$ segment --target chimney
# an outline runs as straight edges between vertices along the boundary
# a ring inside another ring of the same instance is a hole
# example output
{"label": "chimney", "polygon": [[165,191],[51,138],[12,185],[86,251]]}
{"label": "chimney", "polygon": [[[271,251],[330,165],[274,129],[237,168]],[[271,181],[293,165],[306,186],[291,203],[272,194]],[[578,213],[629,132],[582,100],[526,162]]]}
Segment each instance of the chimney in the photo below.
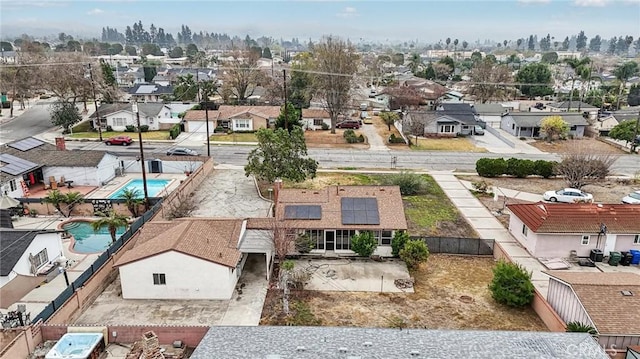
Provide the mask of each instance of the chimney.
{"label": "chimney", "polygon": [[152,331],[148,331],[143,334],[142,346],[143,348],[142,356],[139,358],[150,359],[164,359],[164,355],[161,353],[160,348],[159,341],[157,335]]}
{"label": "chimney", "polygon": [[274,182],[274,204],[277,204],[278,202],[279,197],[279,193],[282,188],[282,180],[280,179],[276,179]]}
{"label": "chimney", "polygon": [[56,137],[55,139],[56,147],[58,151],[64,151],[66,150],[66,146],[64,137]]}

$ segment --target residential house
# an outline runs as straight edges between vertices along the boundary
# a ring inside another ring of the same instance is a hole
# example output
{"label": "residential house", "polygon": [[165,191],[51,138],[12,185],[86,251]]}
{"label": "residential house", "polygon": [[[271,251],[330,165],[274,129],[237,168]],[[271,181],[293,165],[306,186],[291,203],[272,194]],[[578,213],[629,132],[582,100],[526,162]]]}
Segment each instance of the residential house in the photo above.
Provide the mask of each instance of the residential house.
{"label": "residential house", "polygon": [[111,153],[102,151],[75,150],[69,151],[65,149],[64,140],[59,140],[57,145],[52,145],[31,137],[6,144],[0,151],[0,162],[4,165],[0,168],[2,183],[2,189],[8,191],[8,195],[15,198],[29,196],[29,187],[38,186],[44,183],[45,187],[49,185],[52,178],[57,183],[63,177],[74,185],[99,186],[113,179],[120,168],[120,162],[117,156]]}
{"label": "residential house", "polygon": [[326,110],[322,109],[313,109],[310,108],[306,109],[302,109],[301,118],[302,116],[302,124],[304,129],[313,130],[318,130],[322,129],[323,124],[331,128],[331,118],[329,114]]}
{"label": "residential house", "polygon": [[401,86],[409,87],[417,91],[421,96],[423,100],[423,105],[426,105],[429,110],[433,110],[437,101],[444,95],[446,94],[448,90],[446,87],[439,84],[433,81],[420,78],[413,76],[412,77],[401,82]]}
{"label": "residential house", "polygon": [[625,351],[627,347],[640,345],[640,289],[640,275],[634,273],[545,271],[544,273],[550,276],[547,301],[561,318],[566,322],[578,322],[595,328],[598,333],[597,340],[603,348],[614,349],[621,352]]}
{"label": "residential house", "polygon": [[584,112],[588,113],[593,116],[597,115],[599,108],[578,100],[574,100],[572,101],[565,101],[554,103],[550,103],[546,104],[546,108],[551,112]]}
{"label": "residential house", "polygon": [[16,61],[17,56],[17,52],[15,51],[3,51],[1,52],[0,53],[0,63],[7,64],[14,64]]}
{"label": "residential house", "polygon": [[[130,103],[115,103],[111,104],[102,104],[97,111],[100,115],[100,119],[99,123],[103,130],[110,127],[115,131],[124,131],[129,126],[137,127],[137,117]],[[149,127],[150,131],[167,129],[175,124],[180,122],[180,119],[172,116],[171,107],[162,103],[138,103],[138,109],[140,117],[140,125]],[[89,117],[93,122],[94,128],[98,128],[97,113],[95,112]]]}
{"label": "residential house", "polygon": [[405,231],[407,227],[399,186],[332,186],[318,190],[296,189],[282,189],[277,181],[275,191],[275,218],[288,228],[295,229],[308,235],[313,244],[313,249],[310,253],[319,254],[332,253],[349,255],[354,253],[351,249],[351,237],[359,232],[368,231],[373,232],[374,236],[378,242],[378,246],[374,254],[385,256],[391,256],[391,241],[396,231]]}
{"label": "residential house", "polygon": [[569,112],[555,113],[551,114],[543,112],[520,112],[516,113],[508,113],[503,115],[500,128],[514,136],[519,137],[529,137],[534,138],[541,137],[540,124],[545,117],[552,116],[561,116],[565,122],[569,123],[570,129],[568,135],[573,137],[580,138],[584,136],[585,129],[589,124],[585,117],[581,113]]}
{"label": "residential house", "polygon": [[[301,359],[388,358],[482,358],[503,359],[526,358],[584,359],[608,359],[608,355],[588,333],[572,333],[516,331],[464,330],[444,330],[369,328],[318,326],[233,326],[231,327],[211,327],[194,350],[190,359],[228,358],[296,358]],[[340,307],[342,303],[336,302],[336,307]]]}
{"label": "residential house", "polygon": [[479,124],[478,118],[474,108],[470,104],[462,103],[443,103],[438,106],[435,112],[423,114],[413,113],[410,111],[410,116],[419,118],[420,123],[424,124],[424,132],[425,136],[443,136],[454,137],[460,134],[471,134],[475,125]]}
{"label": "residential house", "polygon": [[242,219],[183,218],[172,221],[157,221],[143,228],[136,239],[134,247],[125,253],[115,264],[119,271],[123,299],[230,299],[233,293],[249,253],[253,250],[267,255],[267,267],[269,267],[273,252],[270,241],[253,238],[246,253],[242,251],[243,239],[247,230],[247,221]]}
{"label": "residential house", "polygon": [[619,124],[617,117],[611,114],[606,115],[601,115],[595,120],[591,126],[591,128],[595,131],[601,136],[608,136],[610,130],[614,127]]}
{"label": "residential house", "polygon": [[145,76],[143,67],[139,66],[133,67],[116,67],[116,77],[119,87],[130,87],[143,84],[145,83]]}
{"label": "residential house", "polygon": [[59,268],[56,261],[64,255],[59,231],[43,230],[21,230],[0,228],[0,307],[5,308],[12,304],[45,280],[44,276]]}
{"label": "residential house", "polygon": [[458,91],[450,90],[449,90],[436,101],[439,103],[461,103],[463,102],[464,94]]}
{"label": "residential house", "polygon": [[[209,130],[211,134],[216,127],[220,127],[234,131],[254,131],[260,128],[267,128],[273,124],[280,113],[280,106],[241,106],[221,105],[217,111],[208,111],[209,121]],[[198,133],[206,133],[205,110],[191,110],[186,113],[184,118],[185,128],[185,132]]]}
{"label": "residential house", "polygon": [[173,95],[173,86],[163,86],[155,84],[139,83],[134,85],[130,88],[128,92],[131,96],[131,100],[135,102],[164,102],[163,97]]}
{"label": "residential house", "polygon": [[499,103],[477,103],[473,105],[473,106],[478,116],[478,119],[486,124],[491,127],[496,128],[500,128],[500,123],[503,115],[509,110]]}
{"label": "residential house", "polygon": [[534,257],[569,257],[571,251],[575,251],[579,257],[588,257],[593,249],[603,250],[606,256],[610,251],[627,251],[640,248],[640,206],[625,204],[552,204],[540,202],[538,203],[516,204],[507,205],[510,212],[509,230],[518,242]]}

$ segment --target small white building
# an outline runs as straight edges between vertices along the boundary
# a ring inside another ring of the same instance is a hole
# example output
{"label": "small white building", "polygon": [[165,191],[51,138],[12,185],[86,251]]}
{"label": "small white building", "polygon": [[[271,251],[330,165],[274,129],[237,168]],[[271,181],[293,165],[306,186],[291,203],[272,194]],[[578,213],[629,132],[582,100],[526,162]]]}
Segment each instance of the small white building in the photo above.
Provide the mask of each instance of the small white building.
{"label": "small white building", "polygon": [[[100,119],[99,123],[103,129],[110,127],[115,131],[124,131],[129,126],[137,127],[137,122],[136,113],[133,112],[132,105],[128,103],[116,103],[112,104],[104,104],[99,107],[98,111],[100,115]],[[138,108],[141,126],[148,126],[150,131],[168,129],[175,124],[180,122],[180,119],[172,117],[171,108],[161,103],[139,103]],[[97,115],[95,111],[90,117],[94,124],[95,129],[98,126]]]}
{"label": "small white building", "polygon": [[304,129],[315,130],[321,130],[324,123],[328,128],[331,128],[331,119],[329,114],[326,110],[320,109],[302,109],[302,124]]}

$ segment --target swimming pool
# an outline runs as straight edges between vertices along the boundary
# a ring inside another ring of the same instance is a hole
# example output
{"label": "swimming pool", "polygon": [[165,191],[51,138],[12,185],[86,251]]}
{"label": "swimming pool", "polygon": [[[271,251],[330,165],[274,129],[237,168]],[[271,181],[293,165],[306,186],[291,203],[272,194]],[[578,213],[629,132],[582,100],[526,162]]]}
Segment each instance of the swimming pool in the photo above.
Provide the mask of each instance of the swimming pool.
{"label": "swimming pool", "polygon": [[[126,189],[133,190],[138,190],[139,198],[144,198],[144,192],[143,183],[142,179],[133,179],[128,182],[122,187],[117,191],[108,196],[109,199],[118,199]],[[171,180],[167,179],[147,179],[147,188],[149,197],[155,197],[163,190],[167,187]]]}
{"label": "swimming pool", "polygon": [[50,351],[46,354],[45,359],[57,359],[61,358],[78,359],[82,359],[89,358],[94,350],[95,348],[96,358],[101,353],[102,349],[103,334],[99,333],[68,333],[63,335]]}
{"label": "swimming pool", "polygon": [[[91,222],[85,221],[70,221],[62,225],[62,229],[73,235],[75,241],[73,247],[73,251],[80,253],[97,253],[102,252],[110,246],[112,239],[108,229],[106,226],[101,228],[98,232],[94,232],[91,226]],[[126,230],[126,227],[120,227],[116,232],[116,239],[120,237]]]}

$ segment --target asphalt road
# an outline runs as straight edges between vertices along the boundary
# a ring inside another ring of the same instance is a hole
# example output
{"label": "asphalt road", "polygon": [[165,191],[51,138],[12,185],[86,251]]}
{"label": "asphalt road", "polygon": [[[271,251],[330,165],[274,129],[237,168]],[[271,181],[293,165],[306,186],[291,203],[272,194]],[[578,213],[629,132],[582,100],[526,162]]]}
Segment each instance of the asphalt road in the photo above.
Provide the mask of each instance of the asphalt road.
{"label": "asphalt road", "polygon": [[[0,144],[7,143],[19,139],[39,134],[54,128],[50,119],[49,107],[53,102],[53,100],[37,100],[39,101],[22,114],[0,125]],[[20,105],[16,102],[14,104],[16,107]],[[8,109],[2,111],[8,111]]]}
{"label": "asphalt road", "polygon": [[[552,154],[503,154],[451,152],[399,151],[388,150],[383,151],[335,149],[316,149],[312,148],[308,150],[310,156],[318,161],[321,168],[344,168],[355,167],[359,169],[393,169],[392,160],[395,156],[395,169],[430,170],[442,170],[475,171],[475,163],[481,157],[504,158],[514,157],[535,160],[541,159],[548,160],[559,160],[559,156]],[[249,153],[253,148],[252,146],[234,145],[211,145],[211,154],[217,164],[244,166]],[[67,142],[67,148],[71,149],[102,150],[107,150],[123,156],[138,156],[139,148],[137,141],[129,147],[109,146],[96,142]],[[614,174],[625,175],[633,175],[640,170],[640,155],[621,155],[616,161],[613,167]],[[155,155],[164,155],[168,149],[176,145],[161,143],[144,143],[145,158],[151,158]],[[202,154],[206,154],[206,146],[190,146],[185,146]]]}

